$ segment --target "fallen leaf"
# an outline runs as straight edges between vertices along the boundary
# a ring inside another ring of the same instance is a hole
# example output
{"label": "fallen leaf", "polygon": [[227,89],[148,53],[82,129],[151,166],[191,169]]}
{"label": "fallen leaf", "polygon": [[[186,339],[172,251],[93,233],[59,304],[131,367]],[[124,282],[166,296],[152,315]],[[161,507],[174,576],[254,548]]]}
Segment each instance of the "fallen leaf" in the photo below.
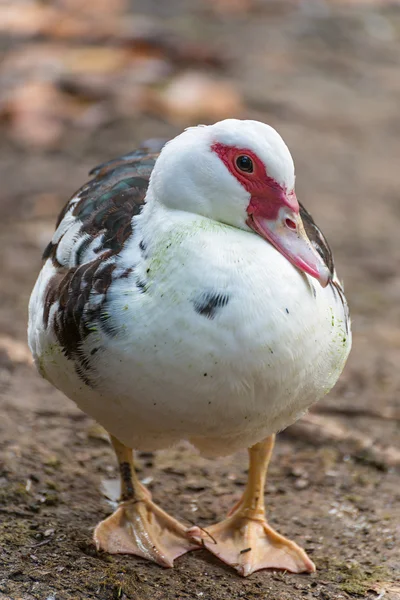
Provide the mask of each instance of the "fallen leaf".
{"label": "fallen leaf", "polygon": [[37,3],[23,3],[19,4],[7,3],[0,6],[0,31],[10,35],[29,36],[36,35],[45,31],[48,26],[53,20],[56,14],[56,10],[52,7],[48,5]]}
{"label": "fallen leaf", "polygon": [[95,46],[97,47],[86,46],[75,48],[70,48],[64,53],[63,60],[63,64],[67,72],[79,74],[86,73],[94,74],[101,73],[108,73],[112,74],[126,66],[129,59],[129,53],[123,48]]}
{"label": "fallen leaf", "polygon": [[5,351],[11,360],[13,362],[27,364],[31,365],[33,361],[31,353],[26,343],[14,339],[6,335],[0,335],[0,349]]}
{"label": "fallen leaf", "polygon": [[308,413],[299,420],[284,431],[284,435],[295,438],[300,437],[304,440],[308,441],[314,445],[346,443],[353,454],[369,462],[374,463],[379,466],[392,467],[400,465],[400,450],[393,446],[384,446],[377,443],[374,439],[363,433],[342,425],[339,421],[313,413]]}
{"label": "fallen leaf", "polygon": [[115,34],[118,29],[118,22],[114,19],[103,20],[95,22],[88,18],[83,18],[77,14],[66,14],[64,13],[48,22],[43,28],[43,32],[49,38],[55,40],[74,40],[76,39],[85,40],[86,43],[90,41],[98,41],[111,36]]}
{"label": "fallen leaf", "polygon": [[400,600],[400,585],[393,582],[378,582],[380,583],[373,584],[370,588],[370,590],[375,592],[378,596],[378,598],[381,598],[385,600]]}
{"label": "fallen leaf", "polygon": [[1,76],[2,86],[3,90],[7,85],[18,85],[21,80],[32,80],[39,77],[48,80],[54,80],[63,70],[63,55],[66,49],[65,47],[47,42],[33,43],[19,44],[16,48],[5,55],[1,65]]}
{"label": "fallen leaf", "polygon": [[58,213],[62,204],[62,199],[54,193],[41,193],[33,196],[31,201],[32,211],[30,216],[33,218],[45,219],[48,218],[54,218],[54,215]]}
{"label": "fallen leaf", "polygon": [[3,108],[10,122],[10,135],[17,142],[26,145],[44,148],[53,147],[59,142],[63,131],[63,127],[60,117],[63,113],[63,95],[49,82],[32,81],[18,88],[11,93]]}
{"label": "fallen leaf", "polygon": [[193,122],[200,119],[211,120],[216,120],[239,115],[243,110],[242,100],[238,92],[230,82],[214,79],[204,74],[195,72],[187,72],[175,78],[164,90],[149,90],[144,97],[144,108],[166,116],[173,121],[179,123]]}
{"label": "fallen leaf", "polygon": [[197,67],[220,70],[226,63],[220,50],[165,32],[164,27],[156,26],[151,18],[131,14],[128,0],[86,0],[60,0],[56,2],[3,0],[0,10],[0,30],[18,38],[25,37],[25,43],[12,44],[0,66],[0,117],[5,121],[8,134],[18,144],[46,149],[59,146],[69,125],[90,131],[117,117],[130,117],[142,111],[151,111],[179,123],[201,120],[214,120],[238,114],[242,111],[242,101],[238,92],[230,82],[195,71]]}
{"label": "fallen leaf", "polygon": [[100,41],[113,37],[118,38],[123,31],[127,8],[125,0],[114,0],[110,2],[106,0],[78,2],[71,0],[66,0],[50,5],[50,3],[29,1],[16,4],[11,1],[6,2],[0,6],[0,31],[8,35],[22,37],[33,37],[44,36],[50,39],[79,39],[87,41]]}

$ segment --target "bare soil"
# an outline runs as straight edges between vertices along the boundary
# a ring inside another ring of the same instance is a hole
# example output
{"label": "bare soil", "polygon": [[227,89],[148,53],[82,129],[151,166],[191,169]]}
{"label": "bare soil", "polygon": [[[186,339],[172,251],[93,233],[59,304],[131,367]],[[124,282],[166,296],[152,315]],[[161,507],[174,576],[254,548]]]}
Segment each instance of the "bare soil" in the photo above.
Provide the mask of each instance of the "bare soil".
{"label": "bare soil", "polygon": [[[176,135],[180,127],[144,114],[131,119],[120,117],[89,135],[72,128],[56,152],[35,152],[2,138],[0,164],[1,195],[0,212],[1,257],[0,360],[1,419],[0,426],[0,599],[201,600],[266,599],[276,600],[362,598],[400,599],[400,560],[399,551],[400,493],[398,467],[400,372],[400,167],[400,7],[306,1],[301,4],[253,2],[251,11],[215,12],[200,2],[139,2],[135,9],[147,14],[168,30],[207,43],[218,44],[230,58],[228,74],[246,101],[242,116],[268,121],[283,134],[297,162],[297,194],[321,225],[333,247],[340,276],[344,279],[353,319],[354,343],[351,357],[340,382],[320,406],[327,430],[316,425],[307,432],[296,425],[280,435],[270,471],[267,498],[269,520],[278,530],[304,546],[317,565],[317,572],[309,577],[277,572],[258,572],[245,580],[201,549],[177,560],[175,569],[166,570],[137,558],[99,554],[91,543],[93,526],[112,511],[101,490],[102,482],[118,476],[112,450],[94,423],[35,373],[26,348],[27,302],[41,263],[40,255],[52,232],[55,215],[72,192],[85,181],[87,171],[96,164],[133,148],[143,137]],[[205,460],[184,444],[177,448],[138,456],[139,475],[149,486],[157,502],[185,522],[205,526],[222,517],[240,495],[246,479],[246,452],[216,461]]]}

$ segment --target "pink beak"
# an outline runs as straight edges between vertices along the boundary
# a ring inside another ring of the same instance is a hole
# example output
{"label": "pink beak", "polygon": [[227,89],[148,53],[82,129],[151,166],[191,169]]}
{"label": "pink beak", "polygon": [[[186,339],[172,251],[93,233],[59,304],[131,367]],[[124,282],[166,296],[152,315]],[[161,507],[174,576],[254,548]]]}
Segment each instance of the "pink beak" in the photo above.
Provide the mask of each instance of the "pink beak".
{"label": "pink beak", "polygon": [[252,229],[262,237],[272,243],[294,266],[317,279],[323,288],[327,286],[331,275],[329,270],[313,247],[306,233],[300,216],[296,210],[293,210],[286,205],[281,207],[278,212],[277,218],[270,220],[262,216],[258,216],[256,211],[249,216],[247,223]]}

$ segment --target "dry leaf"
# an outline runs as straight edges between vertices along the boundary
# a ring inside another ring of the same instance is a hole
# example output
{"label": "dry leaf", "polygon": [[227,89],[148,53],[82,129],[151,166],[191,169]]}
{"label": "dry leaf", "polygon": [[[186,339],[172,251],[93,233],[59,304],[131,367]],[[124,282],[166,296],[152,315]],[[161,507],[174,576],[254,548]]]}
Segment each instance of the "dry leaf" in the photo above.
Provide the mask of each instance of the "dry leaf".
{"label": "dry leaf", "polygon": [[53,147],[60,139],[63,129],[60,117],[63,113],[63,95],[49,82],[32,81],[13,91],[6,103],[5,110],[11,124],[11,135],[17,142],[32,146],[44,148]]}
{"label": "dry leaf", "polygon": [[300,437],[310,442],[314,445],[346,443],[353,454],[359,456],[371,462],[388,467],[396,467],[400,465],[400,450],[393,446],[383,446],[370,437],[363,433],[343,425],[339,421],[313,413],[308,413],[298,421],[285,430],[284,435],[294,438]]}
{"label": "dry leaf", "polygon": [[5,57],[1,65],[1,70],[2,88],[5,88],[10,79],[10,85],[18,84],[22,81],[29,79],[39,78],[48,80],[57,78],[63,71],[63,56],[68,47],[46,42],[40,43],[27,43],[22,45],[18,45],[15,50],[9,52]]}
{"label": "dry leaf", "polygon": [[26,343],[16,340],[10,337],[5,335],[0,335],[0,349],[5,351],[11,360],[13,362],[27,364],[31,365],[33,361],[31,353]]}
{"label": "dry leaf", "polygon": [[31,217],[41,219],[52,218],[59,212],[61,207],[63,203],[62,199],[54,193],[41,193],[33,196],[31,202],[32,206]]}
{"label": "dry leaf", "polygon": [[129,117],[141,110],[151,110],[179,123],[201,120],[215,120],[240,113],[243,106],[239,94],[231,84],[194,71],[184,72],[166,84],[167,79],[182,69],[193,69],[198,66],[219,69],[225,64],[219,53],[205,45],[193,43],[156,27],[151,19],[129,14],[129,0],[85,0],[59,0],[55,2],[3,0],[0,10],[0,30],[15,36],[31,37],[30,42],[14,44],[0,65],[0,117],[6,118],[10,136],[20,144],[44,148],[56,147],[69,124],[92,130],[115,116]]}
{"label": "dry leaf", "polygon": [[54,19],[56,12],[54,8],[48,5],[37,3],[32,3],[14,4],[10,2],[0,6],[0,31],[9,34],[24,36],[35,35],[43,32]]}
{"label": "dry leaf", "polygon": [[72,0],[64,0],[56,5],[39,2],[24,2],[16,4],[10,1],[0,7],[0,31],[8,34],[20,36],[30,36],[45,35],[51,38],[81,38],[87,40],[101,38],[105,36],[116,35],[121,28],[121,21],[127,8],[125,0],[88,0],[84,2]]}
{"label": "dry leaf", "polygon": [[62,14],[47,24],[43,31],[48,38],[65,40],[72,39],[80,39],[85,40],[85,42],[98,40],[113,35],[118,27],[114,20],[108,20],[94,23],[88,18],[85,19],[75,14]]}
{"label": "dry leaf", "polygon": [[105,47],[95,46],[97,47],[84,46],[76,48],[70,48],[64,53],[63,62],[66,72],[79,74],[86,73],[94,74],[101,73],[108,73],[112,74],[121,69],[126,65],[129,59],[129,54],[124,48]]}
{"label": "dry leaf", "polygon": [[208,67],[218,69],[223,68],[227,62],[227,58],[221,49],[214,48],[204,44],[189,41],[172,34],[166,34],[164,31],[141,22],[136,19],[133,21],[124,20],[124,25],[119,34],[120,40],[138,56],[141,54],[146,57],[161,58],[164,60],[168,60],[175,65],[184,68],[192,68],[195,66]]}
{"label": "dry leaf", "polygon": [[233,85],[226,81],[215,80],[205,74],[193,72],[188,72],[177,77],[162,91],[152,91],[144,96],[144,107],[166,116],[175,122],[182,123],[192,122],[203,119],[208,120],[216,120],[239,115],[243,107],[241,97]]}
{"label": "dry leaf", "polygon": [[380,582],[373,585],[369,589],[373,591],[383,600],[400,600],[400,584],[396,584],[395,582]]}
{"label": "dry leaf", "polygon": [[131,57],[129,50],[114,47],[88,46],[71,47],[65,44],[58,44],[51,42],[44,42],[39,44],[26,44],[9,53],[3,61],[1,74],[2,88],[6,87],[8,80],[12,86],[19,80],[27,79],[31,80],[35,78],[56,81],[68,75],[78,76],[82,75],[86,77],[105,76],[109,82],[109,76],[120,71],[130,63]]}

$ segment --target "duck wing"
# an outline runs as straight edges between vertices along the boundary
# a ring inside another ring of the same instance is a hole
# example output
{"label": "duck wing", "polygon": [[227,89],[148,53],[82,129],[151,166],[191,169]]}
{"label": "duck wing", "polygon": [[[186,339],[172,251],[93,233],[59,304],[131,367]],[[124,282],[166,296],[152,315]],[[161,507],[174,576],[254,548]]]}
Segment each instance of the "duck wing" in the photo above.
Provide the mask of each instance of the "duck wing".
{"label": "duck wing", "polygon": [[139,214],[144,203],[151,173],[157,158],[165,142],[161,140],[153,140],[139,149],[97,167],[90,172],[94,177],[72,196],[59,215],[54,236],[44,251],[43,260],[51,258],[55,267],[75,267],[81,265],[94,258],[93,254],[105,259],[120,252],[125,242],[132,234],[132,217]]}
{"label": "duck wing", "polygon": [[132,217],[139,214],[144,204],[151,173],[164,141],[154,141],[140,149],[101,165],[90,172],[94,177],[72,197],[61,212],[53,238],[44,251],[43,257],[51,271],[51,276],[43,280],[45,287],[43,295],[42,320],[45,330],[52,331],[65,356],[74,362],[76,371],[82,380],[89,384],[90,360],[83,350],[83,344],[88,336],[98,328],[113,336],[113,324],[107,309],[108,298],[107,293],[112,283],[119,279],[128,277],[134,268],[120,267],[119,255],[127,241],[133,233]]}

